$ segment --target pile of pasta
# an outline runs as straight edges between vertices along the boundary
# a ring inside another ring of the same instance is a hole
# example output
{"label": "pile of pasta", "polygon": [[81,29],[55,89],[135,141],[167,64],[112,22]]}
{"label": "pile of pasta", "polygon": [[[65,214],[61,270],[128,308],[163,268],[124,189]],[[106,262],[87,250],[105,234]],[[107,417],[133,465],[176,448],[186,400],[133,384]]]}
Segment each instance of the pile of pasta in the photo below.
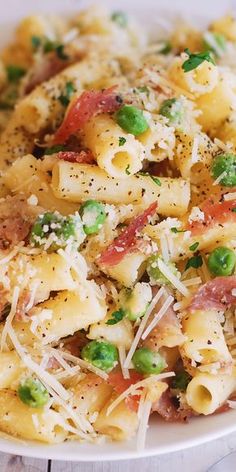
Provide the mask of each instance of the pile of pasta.
{"label": "pile of pasta", "polygon": [[41,15],[27,17],[18,26],[12,41],[0,54],[0,292],[0,429],[3,434],[50,443],[73,439],[99,443],[104,437],[114,440],[128,440],[136,434],[138,447],[143,448],[150,414],[168,421],[186,421],[195,416],[213,414],[235,407],[236,373],[235,366],[236,344],[235,326],[236,282],[236,72],[234,61],[236,50],[236,20],[229,15],[212,23],[206,31],[198,31],[184,23],[174,26],[168,38],[159,26],[159,39],[154,42],[123,12],[107,12],[97,6],[68,18]]}

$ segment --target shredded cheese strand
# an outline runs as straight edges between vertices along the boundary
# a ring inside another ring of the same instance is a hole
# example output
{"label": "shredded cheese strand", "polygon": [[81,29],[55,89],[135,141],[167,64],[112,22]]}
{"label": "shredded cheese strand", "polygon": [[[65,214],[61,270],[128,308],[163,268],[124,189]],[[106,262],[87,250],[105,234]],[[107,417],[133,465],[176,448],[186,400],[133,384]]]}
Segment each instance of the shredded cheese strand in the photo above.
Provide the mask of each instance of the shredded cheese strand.
{"label": "shredded cheese strand", "polygon": [[165,291],[164,287],[161,287],[157,293],[153,298],[141,322],[136,334],[129,351],[125,360],[124,365],[125,368],[129,368],[131,360],[138,344],[144,330],[147,322],[155,306],[159,300],[163,295]]}
{"label": "shredded cheese strand", "polygon": [[162,374],[154,375],[152,375],[140,381],[135,384],[133,384],[127,389],[123,392],[111,403],[107,409],[107,413],[105,414],[109,415],[119,404],[121,402],[129,395],[133,395],[137,393],[137,390],[143,387],[146,387],[150,385],[150,383],[162,380],[166,378],[172,377],[175,376],[175,373],[171,371],[172,372],[167,372]]}
{"label": "shredded cheese strand", "polygon": [[185,287],[185,286],[171,271],[161,259],[159,257],[158,262],[158,267],[159,269],[162,273],[172,284],[180,293],[186,297],[188,297],[190,294],[189,290]]}
{"label": "shredded cheese strand", "polygon": [[145,340],[149,334],[155,327],[161,319],[165,314],[170,306],[173,302],[174,301],[174,297],[170,295],[169,295],[167,299],[165,301],[163,305],[160,309],[155,315],[153,319],[145,331],[142,336],[142,340]]}
{"label": "shredded cheese strand", "polygon": [[6,340],[8,335],[10,335],[11,326],[15,315],[18,301],[20,292],[20,288],[16,285],[13,292],[12,300],[11,309],[9,314],[5,322],[4,328],[3,329],[1,338],[0,347],[1,351],[8,348],[6,344]]}

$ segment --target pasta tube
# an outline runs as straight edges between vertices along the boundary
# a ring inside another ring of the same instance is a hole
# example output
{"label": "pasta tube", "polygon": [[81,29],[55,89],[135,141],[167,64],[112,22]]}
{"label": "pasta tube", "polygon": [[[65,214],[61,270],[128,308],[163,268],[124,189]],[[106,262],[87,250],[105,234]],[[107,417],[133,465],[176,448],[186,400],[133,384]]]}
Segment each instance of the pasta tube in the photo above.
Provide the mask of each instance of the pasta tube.
{"label": "pasta tube", "polygon": [[179,216],[185,213],[188,207],[190,196],[190,189],[189,182],[183,179],[173,178],[159,178],[160,185],[154,182],[151,177],[140,175],[129,176],[127,179],[116,179],[109,176],[103,170],[98,167],[84,164],[74,164],[60,161],[55,164],[53,168],[52,183],[52,188],[56,197],[72,202],[80,202],[89,199],[97,199],[109,203],[117,204],[140,203],[147,205],[154,201],[158,201],[158,212],[163,215],[174,216]]}

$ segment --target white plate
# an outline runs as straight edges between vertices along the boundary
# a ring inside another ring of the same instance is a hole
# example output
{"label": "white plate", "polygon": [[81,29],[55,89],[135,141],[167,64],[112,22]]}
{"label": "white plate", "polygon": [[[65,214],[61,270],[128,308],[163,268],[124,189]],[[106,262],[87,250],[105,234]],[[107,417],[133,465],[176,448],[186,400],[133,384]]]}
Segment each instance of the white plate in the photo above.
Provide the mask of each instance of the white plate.
{"label": "white plate", "polygon": [[[145,451],[136,452],[135,440],[125,443],[109,443],[98,445],[83,444],[73,441],[51,446],[30,442],[22,442],[0,438],[0,450],[4,452],[40,458],[49,458],[59,460],[88,461],[118,460],[162,454],[194,446],[223,436],[236,430],[236,411],[232,410],[223,414],[197,418],[193,420],[187,425],[166,423],[154,416],[148,431]],[[116,8],[127,10],[142,19],[142,23],[155,28],[155,11],[157,17],[164,12],[169,16],[178,14],[189,17],[194,22],[206,22],[213,17],[219,16],[236,4],[228,0],[200,0],[196,2],[185,0],[133,0],[106,1],[111,9]],[[5,41],[10,32],[10,25],[23,16],[34,12],[75,11],[87,2],[76,0],[40,0],[40,2],[32,2],[32,0],[7,0],[1,8],[1,15],[0,42]]]}

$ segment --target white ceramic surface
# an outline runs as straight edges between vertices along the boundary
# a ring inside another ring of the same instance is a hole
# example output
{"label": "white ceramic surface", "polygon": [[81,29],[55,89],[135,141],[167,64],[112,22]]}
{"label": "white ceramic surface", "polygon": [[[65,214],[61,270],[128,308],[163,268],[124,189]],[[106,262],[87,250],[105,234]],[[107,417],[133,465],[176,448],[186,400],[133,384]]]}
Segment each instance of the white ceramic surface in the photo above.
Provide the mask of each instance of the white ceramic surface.
{"label": "white ceramic surface", "polygon": [[[236,431],[236,411],[232,410],[227,413],[194,419],[188,424],[169,424],[165,423],[154,416],[151,421],[147,436],[146,447],[144,451],[136,451],[135,440],[125,443],[108,443],[100,445],[80,444],[76,441],[50,446],[38,443],[9,440],[0,438],[0,451],[16,454],[41,458],[48,458],[60,460],[85,461],[118,460],[162,454],[198,445]],[[193,23],[206,23],[209,19],[219,16],[225,12],[236,7],[236,0],[142,0],[108,0],[102,2],[108,4],[111,9],[123,9],[132,13],[148,27],[156,29],[155,25],[157,17],[180,15],[190,18]],[[35,12],[51,12],[56,11],[67,12],[75,11],[89,2],[77,0],[8,0],[1,5],[0,24],[0,43],[2,44],[10,35],[14,22],[23,16]]]}

